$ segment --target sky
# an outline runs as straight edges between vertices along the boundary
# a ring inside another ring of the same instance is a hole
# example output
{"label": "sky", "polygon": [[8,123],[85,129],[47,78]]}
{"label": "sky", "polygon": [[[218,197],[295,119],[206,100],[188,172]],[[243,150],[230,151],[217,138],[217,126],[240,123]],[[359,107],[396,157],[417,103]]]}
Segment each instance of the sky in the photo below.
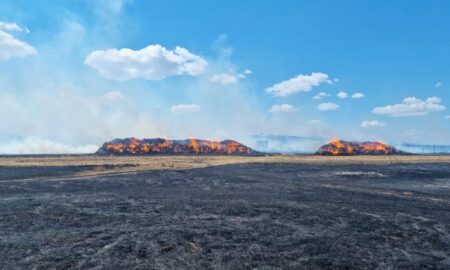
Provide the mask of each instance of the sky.
{"label": "sky", "polygon": [[348,140],[377,140],[393,144],[450,144],[450,21],[448,17],[450,2],[436,0],[382,1],[324,0],[306,1],[219,1],[69,0],[65,1],[49,0],[5,0],[0,2],[0,154],[42,153],[83,153],[95,151],[103,142],[116,138],[132,137],[143,138],[161,137],[166,138],[240,139],[253,146],[252,136],[292,136],[322,143],[336,137]]}

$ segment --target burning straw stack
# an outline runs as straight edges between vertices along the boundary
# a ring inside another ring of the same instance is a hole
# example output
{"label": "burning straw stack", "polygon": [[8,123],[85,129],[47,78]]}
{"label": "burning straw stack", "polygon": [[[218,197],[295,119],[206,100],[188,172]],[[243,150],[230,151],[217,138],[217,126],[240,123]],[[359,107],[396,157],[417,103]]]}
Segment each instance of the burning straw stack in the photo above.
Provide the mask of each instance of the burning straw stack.
{"label": "burning straw stack", "polygon": [[180,155],[185,154],[200,154],[223,155],[249,155],[258,154],[253,149],[233,140],[215,141],[195,139],[177,140],[170,140],[161,138],[147,139],[125,138],[127,139],[116,139],[112,141],[104,143],[103,146],[95,153],[101,155],[135,155],[176,154]]}
{"label": "burning straw stack", "polygon": [[334,139],[327,144],[320,147],[316,154],[321,155],[330,155],[334,156],[338,155],[342,156],[357,155],[396,155],[407,154],[407,153],[397,149],[391,145],[385,144],[381,142],[359,142],[343,141],[338,139]]}

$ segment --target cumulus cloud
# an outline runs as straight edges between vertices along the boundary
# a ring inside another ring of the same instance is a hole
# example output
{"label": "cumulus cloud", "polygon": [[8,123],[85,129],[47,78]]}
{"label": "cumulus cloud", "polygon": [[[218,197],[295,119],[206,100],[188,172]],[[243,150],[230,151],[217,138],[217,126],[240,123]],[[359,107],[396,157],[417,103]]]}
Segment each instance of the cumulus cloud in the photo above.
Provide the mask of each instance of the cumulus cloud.
{"label": "cumulus cloud", "polygon": [[196,112],[200,110],[200,108],[198,105],[194,104],[180,104],[171,107],[171,111],[174,113],[189,113]]}
{"label": "cumulus cloud", "polygon": [[137,78],[142,78],[148,80],[160,80],[170,76],[185,75],[195,76],[203,73],[207,65],[207,61],[201,57],[190,52],[186,49],[181,47],[176,47],[175,50],[169,50],[158,44],[154,45],[150,45],[140,50],[134,50],[126,48],[120,49],[97,50],[90,53],[86,58],[84,63],[98,70],[106,78],[117,80],[127,80]]}
{"label": "cumulus cloud", "polygon": [[320,92],[314,96],[313,99],[317,99],[318,100],[329,96],[331,95],[324,92]]}
{"label": "cumulus cloud", "polygon": [[328,75],[323,73],[313,73],[310,75],[299,75],[290,79],[283,81],[272,86],[266,89],[266,92],[280,97],[287,96],[299,92],[308,92],[314,87],[324,83],[332,84],[332,80],[330,80]]}
{"label": "cumulus cloud", "polygon": [[401,103],[392,105],[388,105],[383,107],[377,107],[373,109],[373,113],[383,115],[388,115],[397,117],[414,116],[421,116],[426,115],[431,112],[441,111],[447,108],[439,103],[441,103],[441,99],[434,97],[430,97],[425,100],[422,100],[415,97],[406,97]]}
{"label": "cumulus cloud", "polygon": [[337,110],[340,106],[337,104],[329,102],[330,103],[322,103],[317,106],[318,109],[322,111],[324,111]]}
{"label": "cumulus cloud", "polygon": [[354,99],[359,99],[364,97],[365,95],[363,93],[357,92],[358,93],[354,93],[351,97]]}
{"label": "cumulus cloud", "polygon": [[240,78],[236,75],[228,73],[223,73],[219,74],[216,74],[210,77],[210,81],[216,83],[224,84],[224,85],[237,83],[239,79]]}
{"label": "cumulus cloud", "polygon": [[283,104],[279,105],[273,105],[268,111],[268,112],[273,113],[278,113],[282,112],[287,113],[291,113],[297,111],[297,108],[289,104]]}
{"label": "cumulus cloud", "polygon": [[377,121],[378,120],[366,120],[361,123],[361,127],[365,128],[374,127],[384,127],[385,125],[385,123]]}
{"label": "cumulus cloud", "polygon": [[434,86],[437,88],[441,87],[443,84],[442,82],[437,82]]}
{"label": "cumulus cloud", "polygon": [[37,53],[36,49],[31,46],[25,42],[21,41],[17,39],[12,35],[0,29],[0,60],[8,60],[12,58],[22,58],[31,55],[36,55]]}
{"label": "cumulus cloud", "polygon": [[70,154],[85,154],[94,153],[99,148],[97,145],[93,145],[73,146],[47,140],[38,138],[31,137],[20,140],[14,140],[9,142],[5,144],[0,144],[0,154]]}
{"label": "cumulus cloud", "polygon": [[342,91],[338,93],[337,96],[338,98],[345,99],[349,96],[348,95],[346,92]]}

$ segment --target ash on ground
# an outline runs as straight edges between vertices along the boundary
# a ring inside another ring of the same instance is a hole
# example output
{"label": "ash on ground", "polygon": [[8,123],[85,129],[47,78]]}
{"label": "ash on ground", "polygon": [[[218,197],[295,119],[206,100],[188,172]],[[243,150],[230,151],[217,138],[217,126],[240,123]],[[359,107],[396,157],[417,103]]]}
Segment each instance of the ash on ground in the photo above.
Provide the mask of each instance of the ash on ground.
{"label": "ash on ground", "polygon": [[36,168],[0,168],[0,269],[256,269],[450,269],[450,166],[446,164],[360,165],[242,164],[177,171],[153,171],[102,176],[65,178],[64,174],[74,174],[88,168],[60,167]]}

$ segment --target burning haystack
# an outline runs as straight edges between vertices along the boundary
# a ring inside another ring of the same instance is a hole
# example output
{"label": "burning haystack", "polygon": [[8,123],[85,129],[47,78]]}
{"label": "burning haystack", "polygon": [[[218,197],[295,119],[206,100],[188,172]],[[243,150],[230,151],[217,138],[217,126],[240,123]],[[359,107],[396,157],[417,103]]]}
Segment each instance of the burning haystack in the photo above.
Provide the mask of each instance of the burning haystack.
{"label": "burning haystack", "polygon": [[335,156],[338,155],[342,156],[355,155],[394,155],[407,154],[407,153],[397,149],[391,145],[385,144],[381,142],[357,142],[345,141],[337,139],[334,139],[330,142],[320,147],[316,154],[321,155],[331,155]]}
{"label": "burning haystack", "polygon": [[215,141],[195,139],[175,140],[170,140],[161,138],[147,139],[125,138],[127,139],[116,139],[112,141],[104,143],[100,149],[95,153],[101,155],[134,155],[177,154],[200,154],[223,155],[247,155],[258,154],[253,149],[233,140]]}

